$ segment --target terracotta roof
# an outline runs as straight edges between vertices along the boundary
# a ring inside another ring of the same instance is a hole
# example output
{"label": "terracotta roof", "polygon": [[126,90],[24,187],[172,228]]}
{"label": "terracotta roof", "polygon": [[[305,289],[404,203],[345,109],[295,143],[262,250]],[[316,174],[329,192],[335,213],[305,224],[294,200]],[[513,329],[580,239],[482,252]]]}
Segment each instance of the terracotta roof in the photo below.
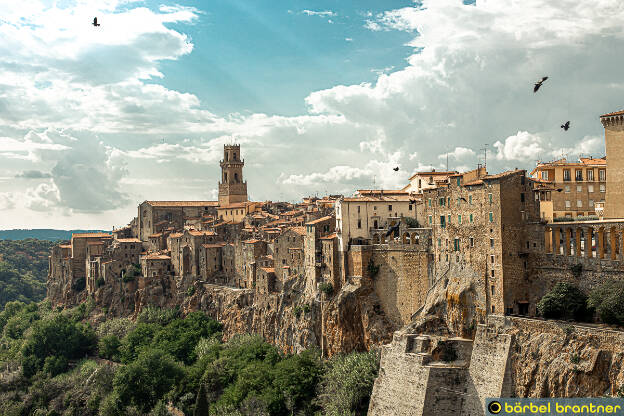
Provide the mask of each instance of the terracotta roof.
{"label": "terracotta roof", "polygon": [[275,273],[275,269],[273,268],[267,268],[261,267],[259,268],[267,273]]}
{"label": "terracotta roof", "polygon": [[[384,195],[380,197],[374,196],[349,197],[343,199],[343,201],[350,202],[405,202],[409,201],[410,197],[409,193],[405,192],[399,195],[391,196]],[[401,198],[403,199],[396,199]]]}
{"label": "terracotta roof", "polygon": [[337,238],[337,234],[335,233],[333,233],[323,237],[320,237],[321,240],[331,240]]}
{"label": "terracotta roof", "polygon": [[207,248],[220,248],[225,246],[227,244],[223,242],[219,242],[221,243],[203,244],[202,243],[202,247]]}
{"label": "terracotta roof", "polygon": [[517,170],[511,170],[502,172],[497,174],[484,176],[482,179],[497,179],[516,174],[523,171],[524,170],[515,169]]}
{"label": "terracotta roof", "polygon": [[213,207],[218,206],[218,201],[144,201],[154,207],[198,207],[209,206]]}
{"label": "terracotta roof", "polygon": [[424,171],[422,172],[418,172],[413,175],[408,179],[411,180],[418,176],[436,176],[441,175],[448,176],[459,173],[458,171]]}
{"label": "terracotta roof", "polygon": [[75,238],[112,238],[112,235],[107,233],[75,233],[73,234],[72,235],[72,239]]}
{"label": "terracotta roof", "polygon": [[120,238],[122,239],[117,239],[116,241],[124,243],[141,243],[141,240],[137,238]]}
{"label": "terracotta roof", "polygon": [[145,255],[145,259],[152,260],[170,260],[171,258],[172,257],[163,254],[157,253],[153,253],[146,256]]}
{"label": "terracotta roof", "polygon": [[483,180],[479,179],[477,179],[472,181],[464,183],[463,185],[465,186],[469,186],[480,185],[484,183]]}
{"label": "terracotta roof", "polygon": [[248,244],[254,244],[259,242],[262,240],[254,239],[251,239],[243,241],[243,243]]}
{"label": "terracotta roof", "polygon": [[239,202],[241,203],[237,203],[227,204],[229,205],[218,206],[218,209],[225,209],[240,208],[244,208],[253,203],[249,202]]}
{"label": "terracotta roof", "polygon": [[152,234],[148,237],[153,238],[154,238],[162,236],[162,233],[154,233],[156,234]]}
{"label": "terracotta roof", "polygon": [[294,226],[296,227],[291,227],[286,230],[287,231],[291,230],[292,231],[300,235],[305,235],[306,233],[305,227],[301,226]]}
{"label": "terracotta roof", "polygon": [[602,157],[604,158],[580,158],[580,162],[583,164],[588,165],[606,165],[607,163],[606,157]]}
{"label": "terracotta roof", "polygon": [[358,190],[356,191],[362,195],[367,194],[386,194],[390,195],[395,194],[405,194],[408,192],[401,190],[386,190],[380,189],[382,190]]}
{"label": "terracotta roof", "polygon": [[299,247],[289,247],[288,250],[303,250],[303,248]]}
{"label": "terracotta roof", "polygon": [[72,248],[71,244],[66,244],[68,245],[59,245],[60,248],[65,249],[70,249]]}
{"label": "terracotta roof", "polygon": [[334,218],[330,216],[326,216],[306,223],[306,225],[314,225],[328,220],[332,220]]}
{"label": "terracotta roof", "polygon": [[179,238],[183,236],[183,233],[171,233],[169,237],[172,238]]}
{"label": "terracotta roof", "polygon": [[624,115],[624,110],[619,110],[621,111],[618,111],[601,115],[600,117],[606,117],[611,116]]}

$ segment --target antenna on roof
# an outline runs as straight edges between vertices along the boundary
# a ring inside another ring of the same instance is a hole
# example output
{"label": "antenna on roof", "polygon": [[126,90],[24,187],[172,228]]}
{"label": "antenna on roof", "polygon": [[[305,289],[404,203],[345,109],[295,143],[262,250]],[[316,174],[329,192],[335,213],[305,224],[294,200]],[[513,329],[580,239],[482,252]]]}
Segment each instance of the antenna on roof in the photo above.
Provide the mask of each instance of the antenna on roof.
{"label": "antenna on roof", "polygon": [[487,172],[487,150],[488,144],[484,144],[484,148],[479,149],[484,151],[484,162],[483,166],[486,172]]}

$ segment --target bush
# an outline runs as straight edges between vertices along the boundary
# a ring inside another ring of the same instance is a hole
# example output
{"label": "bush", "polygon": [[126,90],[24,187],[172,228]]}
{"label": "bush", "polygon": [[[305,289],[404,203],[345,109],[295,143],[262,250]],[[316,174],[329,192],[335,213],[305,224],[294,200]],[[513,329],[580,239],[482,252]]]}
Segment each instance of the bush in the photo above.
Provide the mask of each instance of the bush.
{"label": "bush", "polygon": [[602,321],[609,324],[624,325],[624,282],[620,281],[607,281],[591,292],[588,301],[588,306],[596,310]]}
{"label": "bush", "polygon": [[319,290],[327,296],[331,296],[333,293],[333,286],[331,283],[323,282],[319,284]]}
{"label": "bush", "polygon": [[113,380],[114,391],[123,406],[136,406],[142,413],[148,413],[184,376],[184,367],[175,361],[173,357],[159,350],[144,350],[135,361],[119,369]]}
{"label": "bush", "polygon": [[50,356],[45,359],[43,367],[43,372],[48,374],[51,376],[55,376],[62,373],[66,371],[68,367],[68,362],[66,358],[62,356]]}
{"label": "bush", "polygon": [[113,335],[108,335],[101,338],[98,343],[98,353],[99,357],[106,359],[115,361],[119,360],[119,356],[120,352],[121,342],[117,336]]}
{"label": "bush", "polygon": [[578,287],[566,282],[560,282],[555,285],[550,292],[543,296],[537,305],[538,311],[544,318],[555,319],[573,319],[577,321],[587,320],[589,314],[587,307],[587,297]]}
{"label": "bush", "polygon": [[293,313],[297,319],[298,318],[299,318],[302,312],[302,307],[298,305],[293,308]]}
{"label": "bush", "polygon": [[23,361],[28,364],[23,365],[23,375],[30,377],[43,368],[46,357],[62,357],[67,360],[80,358],[94,350],[96,343],[96,336],[92,328],[88,325],[75,322],[63,315],[57,315],[52,319],[35,322],[32,332],[23,344],[22,351]]}
{"label": "bush", "polygon": [[379,359],[375,350],[365,353],[352,353],[348,355],[339,355],[334,357],[326,363],[326,368],[319,385],[317,402],[323,410],[322,414],[329,416],[356,415],[366,415],[374,381],[378,373]]}
{"label": "bush", "polygon": [[409,228],[420,228],[420,225],[417,219],[412,217],[404,217],[404,220],[406,224],[407,224]]}
{"label": "bush", "polygon": [[191,297],[192,296],[195,294],[196,288],[194,286],[190,286],[187,290],[187,296]]}

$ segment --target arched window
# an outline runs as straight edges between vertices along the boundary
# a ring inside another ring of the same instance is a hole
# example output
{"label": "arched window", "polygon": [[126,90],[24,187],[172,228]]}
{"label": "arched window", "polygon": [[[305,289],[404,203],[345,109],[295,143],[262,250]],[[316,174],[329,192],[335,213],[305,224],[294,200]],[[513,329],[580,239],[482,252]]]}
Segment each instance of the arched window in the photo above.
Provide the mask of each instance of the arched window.
{"label": "arched window", "polygon": [[237,184],[239,182],[238,175],[237,173],[234,173],[234,179]]}
{"label": "arched window", "polygon": [[225,161],[228,162],[229,160],[229,152],[226,152],[225,157]]}
{"label": "arched window", "polygon": [[227,172],[224,172],[223,174],[223,178],[224,178],[223,180],[225,184],[227,181]]}
{"label": "arched window", "polygon": [[233,160],[236,161],[237,159],[236,153],[233,153]]}

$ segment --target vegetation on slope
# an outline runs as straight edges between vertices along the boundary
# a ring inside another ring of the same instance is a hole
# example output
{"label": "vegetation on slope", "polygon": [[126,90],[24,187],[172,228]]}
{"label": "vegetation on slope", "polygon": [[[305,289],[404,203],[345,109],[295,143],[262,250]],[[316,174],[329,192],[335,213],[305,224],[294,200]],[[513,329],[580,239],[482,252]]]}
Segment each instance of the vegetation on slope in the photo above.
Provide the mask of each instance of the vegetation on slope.
{"label": "vegetation on slope", "polygon": [[0,240],[0,308],[4,307],[7,302],[18,300],[23,302],[40,301],[45,297],[46,282],[48,267],[48,258],[51,249],[55,242],[30,239],[17,241],[7,240]]}
{"label": "vegetation on slope", "polygon": [[364,415],[366,411],[378,365],[377,353],[355,353],[323,361],[318,351],[308,350],[299,354],[285,355],[256,335],[239,335],[223,343],[220,324],[198,311],[181,318],[177,310],[146,309],[135,322],[125,318],[113,319],[100,324],[96,330],[83,321],[91,308],[89,302],[71,310],[61,312],[51,310],[46,302],[26,305],[20,302],[10,302],[0,314],[0,414],[10,416],[37,415],[96,415],[107,416],[130,415],[169,415],[173,407],[189,415]]}

